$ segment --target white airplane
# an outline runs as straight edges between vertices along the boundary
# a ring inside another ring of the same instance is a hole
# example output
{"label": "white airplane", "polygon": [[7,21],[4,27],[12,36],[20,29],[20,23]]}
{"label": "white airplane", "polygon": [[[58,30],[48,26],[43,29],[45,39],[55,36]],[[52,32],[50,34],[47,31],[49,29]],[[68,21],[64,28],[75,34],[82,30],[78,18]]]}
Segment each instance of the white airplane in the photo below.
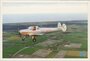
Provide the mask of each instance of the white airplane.
{"label": "white airplane", "polygon": [[[37,26],[32,26],[27,28],[29,29],[23,29],[19,31],[20,35],[23,36],[31,36],[33,42],[37,41],[36,40],[36,36],[40,35],[44,35],[46,33],[57,31],[58,31],[62,30],[60,31],[65,32],[67,30],[67,26],[64,24],[60,25],[62,24],[60,23],[59,22],[56,28],[41,28]],[[22,38],[22,40],[26,39],[24,38],[26,37]]]}

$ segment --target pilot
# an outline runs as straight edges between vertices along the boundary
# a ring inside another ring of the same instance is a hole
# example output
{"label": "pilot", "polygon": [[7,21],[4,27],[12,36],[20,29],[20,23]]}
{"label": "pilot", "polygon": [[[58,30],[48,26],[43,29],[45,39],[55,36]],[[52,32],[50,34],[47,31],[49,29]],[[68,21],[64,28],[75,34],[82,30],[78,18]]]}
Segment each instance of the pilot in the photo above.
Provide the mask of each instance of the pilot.
{"label": "pilot", "polygon": [[34,25],[32,30],[36,30],[36,25],[35,27]]}

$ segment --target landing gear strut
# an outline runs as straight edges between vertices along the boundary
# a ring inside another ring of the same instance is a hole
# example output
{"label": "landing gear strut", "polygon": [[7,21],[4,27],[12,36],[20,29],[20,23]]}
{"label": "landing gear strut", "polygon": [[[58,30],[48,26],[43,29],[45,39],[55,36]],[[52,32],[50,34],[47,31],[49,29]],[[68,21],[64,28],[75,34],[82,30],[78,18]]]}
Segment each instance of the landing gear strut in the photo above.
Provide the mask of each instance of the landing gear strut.
{"label": "landing gear strut", "polygon": [[25,41],[25,37],[26,39],[25,35],[22,39],[22,41]]}
{"label": "landing gear strut", "polygon": [[35,42],[36,42],[36,38],[34,34],[32,37],[32,41]]}

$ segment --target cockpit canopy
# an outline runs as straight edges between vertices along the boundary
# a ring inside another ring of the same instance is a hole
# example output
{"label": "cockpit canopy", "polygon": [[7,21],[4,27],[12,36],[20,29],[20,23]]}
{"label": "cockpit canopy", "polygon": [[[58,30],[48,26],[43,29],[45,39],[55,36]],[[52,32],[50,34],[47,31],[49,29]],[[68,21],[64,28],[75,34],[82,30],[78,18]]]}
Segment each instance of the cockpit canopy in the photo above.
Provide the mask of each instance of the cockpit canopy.
{"label": "cockpit canopy", "polygon": [[37,26],[31,26],[27,28],[30,30],[38,30],[40,28]]}

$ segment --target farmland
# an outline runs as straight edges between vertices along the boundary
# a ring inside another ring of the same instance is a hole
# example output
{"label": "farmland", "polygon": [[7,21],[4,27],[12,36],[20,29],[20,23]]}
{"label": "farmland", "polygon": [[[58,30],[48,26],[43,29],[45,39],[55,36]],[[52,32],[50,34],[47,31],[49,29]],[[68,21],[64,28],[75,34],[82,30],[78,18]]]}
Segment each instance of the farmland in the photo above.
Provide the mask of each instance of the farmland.
{"label": "farmland", "polygon": [[[88,43],[87,36],[88,38],[87,33],[87,23],[79,22],[75,22],[76,21],[72,22],[63,22],[66,23],[68,28],[67,31],[68,32],[63,33],[60,31],[46,34],[42,36],[38,36],[36,37],[37,41],[35,42],[34,43],[31,39],[31,37],[28,37],[24,40],[26,41],[22,41],[18,34],[18,30],[25,28],[27,28],[29,25],[25,23],[24,25],[24,23],[20,24],[5,24],[8,25],[9,26],[5,26],[5,25],[4,23],[3,34],[3,58],[87,58],[88,47],[87,45]],[[41,23],[43,24],[38,23],[37,25],[39,24],[40,27],[43,27],[47,25],[48,25],[50,28],[52,24],[55,24],[51,27],[56,27],[57,22],[47,23],[47,22],[45,23]],[[65,46],[66,41],[67,43],[68,41],[70,45],[69,46]],[[83,50],[85,52],[83,56],[82,54]],[[77,47],[74,45],[78,45]],[[35,24],[37,23],[33,23]],[[31,26],[32,25],[33,25],[32,23]],[[17,25],[19,26],[16,26]],[[21,50],[23,51],[20,51]],[[19,51],[21,52],[18,52]],[[73,53],[75,54],[72,54]],[[40,55],[41,54],[43,55]]]}

